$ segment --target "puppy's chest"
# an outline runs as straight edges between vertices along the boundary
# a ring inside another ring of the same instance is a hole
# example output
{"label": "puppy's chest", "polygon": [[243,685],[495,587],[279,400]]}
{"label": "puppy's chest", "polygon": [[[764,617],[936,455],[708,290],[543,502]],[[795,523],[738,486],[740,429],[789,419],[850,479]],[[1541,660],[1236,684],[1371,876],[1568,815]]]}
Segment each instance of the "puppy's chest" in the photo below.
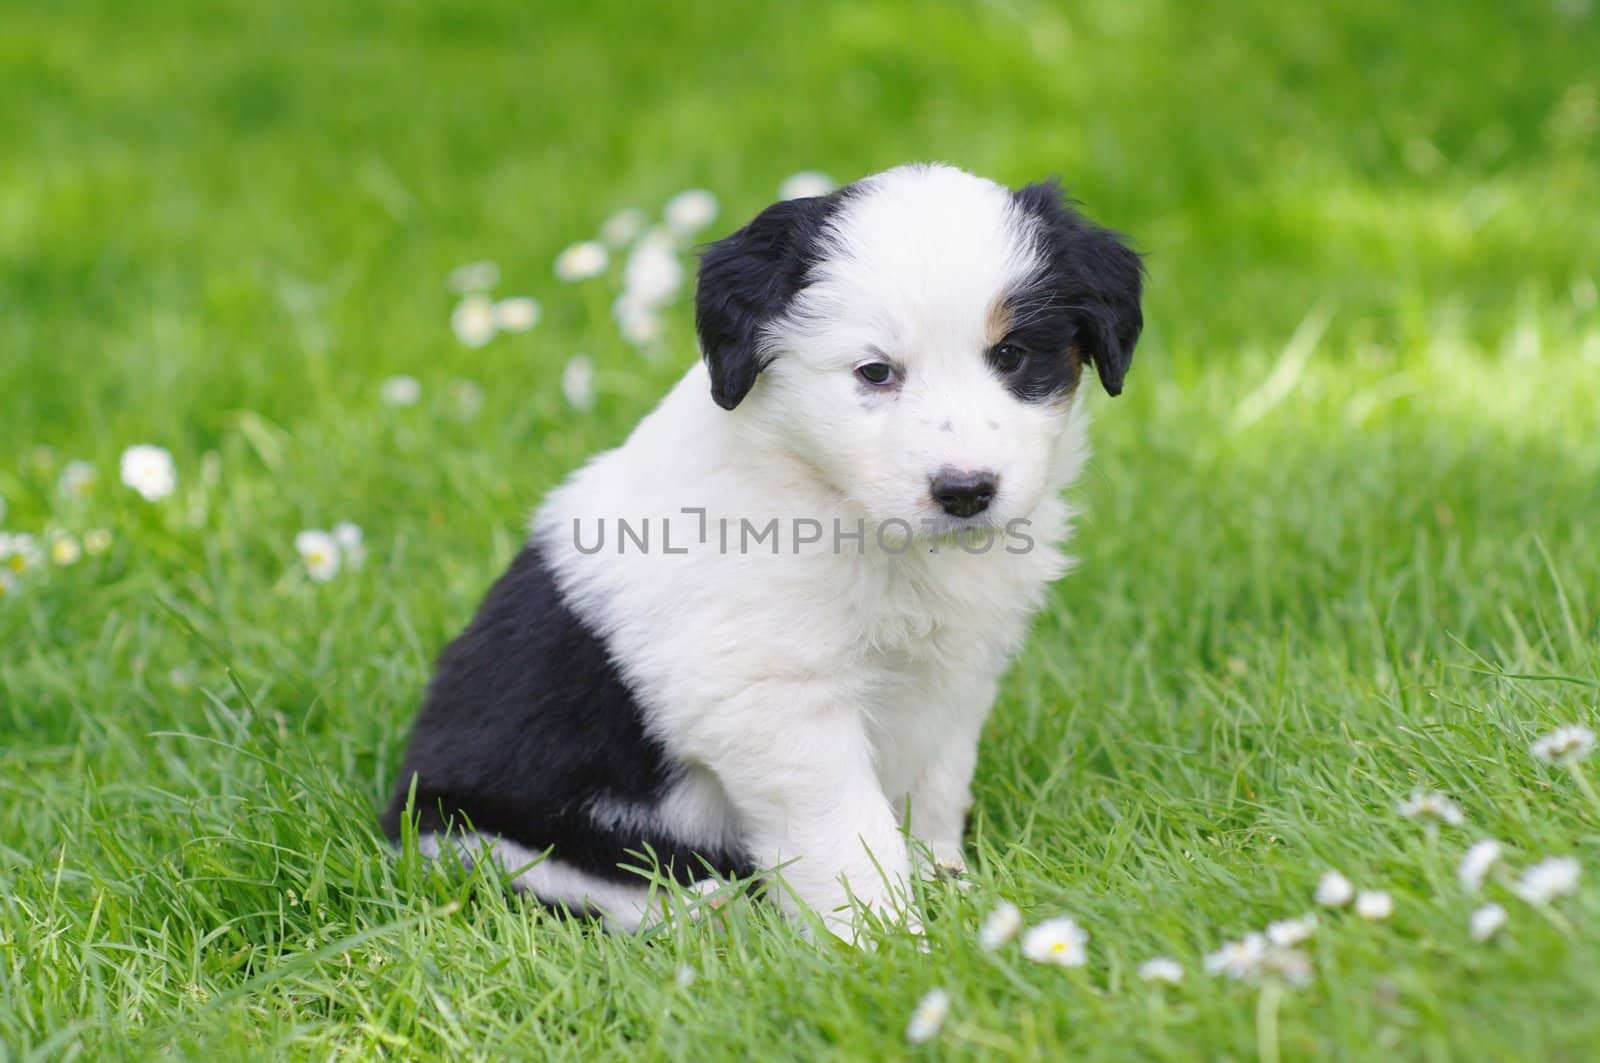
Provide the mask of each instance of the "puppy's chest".
{"label": "puppy's chest", "polygon": [[1014,565],[980,564],[969,558],[921,558],[894,567],[877,569],[868,577],[855,580],[841,604],[862,645],[872,651],[871,658],[887,674],[913,681],[935,677],[952,668],[1001,668],[1015,650],[1043,595],[1045,580]]}
{"label": "puppy's chest", "polygon": [[998,683],[1025,628],[1025,620],[1010,615],[985,624],[973,623],[969,617],[949,617],[933,625],[923,636],[898,647],[881,650],[865,665],[872,677],[866,685],[873,693],[863,708],[880,781],[887,791],[898,795],[910,788],[942,747],[957,736],[974,736],[990,711]]}

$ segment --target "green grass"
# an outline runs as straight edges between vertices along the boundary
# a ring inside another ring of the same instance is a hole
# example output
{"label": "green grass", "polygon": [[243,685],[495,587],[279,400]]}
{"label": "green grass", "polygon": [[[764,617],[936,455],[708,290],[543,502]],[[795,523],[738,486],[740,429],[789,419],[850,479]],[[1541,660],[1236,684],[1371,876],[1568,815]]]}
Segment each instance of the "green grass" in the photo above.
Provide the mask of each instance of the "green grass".
{"label": "green grass", "polygon": [[[1600,77],[1600,18],[1583,4],[860,4],[200,3],[19,2],[4,10],[0,69],[0,530],[114,530],[107,556],[31,571],[0,605],[0,1057],[830,1058],[899,1056],[1247,1059],[1258,1053],[1257,990],[1199,973],[1204,952],[1305,908],[1324,867],[1395,894],[1388,923],[1329,916],[1310,944],[1317,978],[1282,1001],[1277,1042],[1284,1058],[1590,1059],[1600,1029],[1600,813],[1565,772],[1532,761],[1527,744],[1554,724],[1600,721]],[[624,346],[586,295],[551,279],[552,257],[614,210],[701,184],[722,197],[719,234],[766,203],[789,172],[818,167],[840,178],[936,157],[1015,183],[1060,171],[1094,217],[1130,233],[1149,255],[1148,327],[1123,398],[1099,404],[1075,573],[1060,585],[1002,692],[977,773],[971,893],[933,891],[927,953],[890,933],[873,953],[807,945],[760,906],[733,905],[723,930],[680,925],[644,939],[608,935],[507,902],[496,887],[392,861],[373,825],[433,656],[511,555],[530,507],[589,451],[616,443],[694,356],[687,308],[673,311],[670,357],[648,364]],[[1517,868],[1550,853],[1583,860],[1580,893],[1542,914],[1492,886],[1512,915],[1502,940],[1472,944],[1454,862],[1478,836],[1502,838]],[[539,328],[470,352],[449,334],[448,269],[485,256],[546,306]],[[1070,912],[1092,932],[1090,966],[1070,973],[979,950],[973,927],[1003,897],[1036,918]],[[316,587],[295,570],[294,532],[344,519],[367,529],[368,566]],[[150,506],[116,483],[117,454],[143,440],[171,448],[183,479],[178,496]],[[1432,837],[1393,810],[1415,785],[1454,794],[1470,825]],[[940,1040],[912,1053],[902,1039],[908,1012],[936,984],[956,1000]],[[557,378],[575,351],[595,357],[601,400],[587,416],[563,404]],[[1163,994],[1140,984],[1134,968],[1159,952],[1185,962],[1188,982]],[[54,480],[69,459],[94,461],[101,481],[86,502],[63,501]],[[398,372],[422,379],[424,402],[404,411],[378,403],[378,381]],[[447,389],[459,377],[486,388],[481,415],[452,417]]]}

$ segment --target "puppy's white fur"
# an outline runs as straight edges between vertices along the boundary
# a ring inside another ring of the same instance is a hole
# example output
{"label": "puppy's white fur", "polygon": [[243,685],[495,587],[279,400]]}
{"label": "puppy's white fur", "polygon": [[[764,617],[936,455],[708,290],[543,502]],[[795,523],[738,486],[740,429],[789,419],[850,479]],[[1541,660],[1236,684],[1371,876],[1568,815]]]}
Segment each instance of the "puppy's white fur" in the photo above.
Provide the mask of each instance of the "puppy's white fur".
{"label": "puppy's white fur", "polygon": [[[1007,189],[951,168],[918,166],[879,174],[843,205],[814,278],[766,335],[771,358],[752,392],[731,412],[713,404],[706,368],[696,364],[620,448],[597,457],[546,499],[532,530],[571,609],[600,635],[644,711],[647,729],[687,771],[666,800],[650,807],[594,809],[596,816],[658,816],[688,840],[748,850],[758,867],[783,867],[787,904],[805,904],[841,936],[853,934],[849,897],[881,913],[903,913],[913,862],[901,822],[944,863],[962,867],[961,840],[978,740],[998,684],[1050,582],[1063,574],[1071,510],[1059,494],[1082,470],[1088,450],[1082,388],[1059,402],[1022,402],[985,364],[986,324],[998,298],[1042,268],[1038,246]],[[928,480],[940,468],[993,470],[1000,484],[986,524],[1025,520],[1032,549],[969,552],[947,537],[920,534],[910,545],[876,534],[890,520],[939,519]],[[636,925],[643,907],[611,883],[582,884],[576,871],[549,885],[565,900],[587,900],[620,925]],[[579,551],[574,538],[620,518],[655,525],[653,550]],[[864,393],[853,370],[877,350],[904,368],[896,394]],[[736,548],[742,520],[758,526],[780,519],[780,547]],[[800,545],[790,540],[795,517],[819,521],[822,542]],[[735,530],[728,550],[720,540],[721,520]],[[668,523],[673,551],[659,548]]]}

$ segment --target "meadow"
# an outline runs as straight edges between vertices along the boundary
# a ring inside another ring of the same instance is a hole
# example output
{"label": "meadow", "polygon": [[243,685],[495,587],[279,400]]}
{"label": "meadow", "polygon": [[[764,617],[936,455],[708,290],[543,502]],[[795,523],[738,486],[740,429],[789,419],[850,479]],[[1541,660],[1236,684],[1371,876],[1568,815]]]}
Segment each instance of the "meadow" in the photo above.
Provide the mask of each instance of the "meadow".
{"label": "meadow", "polygon": [[[1588,0],[1324,5],[986,2],[761,4],[398,0],[385,4],[11,0],[0,16],[0,775],[0,1058],[694,1059],[1007,1058],[1586,1060],[1600,1039],[1600,758],[1547,763],[1531,747],[1558,726],[1600,724],[1600,17]],[[713,192],[717,215],[694,240],[728,233],[806,170],[844,181],[905,161],[942,159],[1016,186],[1058,172],[1091,217],[1127,233],[1147,258],[1146,331],[1121,398],[1099,397],[1072,574],[1056,588],[985,732],[971,829],[972,887],[928,886],[926,944],[885,929],[869,951],[807,942],[765,905],[741,901],[639,937],[614,935],[507,900],[497,882],[394,859],[375,827],[432,659],[513,554],[540,495],[595,450],[617,444],[696,356],[687,300],[667,303],[642,346],[622,336],[611,310],[627,250],[590,281],[558,279],[556,256],[629,206],[654,219],[686,188]],[[980,943],[977,927],[1004,901],[1029,923],[1069,915],[1089,934],[1086,965],[1063,969]],[[1206,968],[1223,944],[1313,910],[1304,977],[1233,978]],[[495,262],[494,296],[537,299],[537,324],[464,344],[453,270]],[[1393,902],[1386,918],[1313,899],[1329,869]],[[304,531],[358,525],[364,557],[306,558]],[[941,988],[950,1013],[921,1045],[907,1042],[912,1011]],[[1475,891],[1457,872],[1468,846],[1489,838],[1503,851]],[[142,444],[171,455],[175,484],[147,465],[123,483],[124,452]],[[1545,859],[1576,860],[1578,881],[1542,891],[1524,876]],[[1401,814],[1416,791],[1449,795],[1460,822]],[[1157,955],[1182,965],[1176,986],[1139,977]],[[1477,941],[1471,913],[1501,904],[1505,925]]]}

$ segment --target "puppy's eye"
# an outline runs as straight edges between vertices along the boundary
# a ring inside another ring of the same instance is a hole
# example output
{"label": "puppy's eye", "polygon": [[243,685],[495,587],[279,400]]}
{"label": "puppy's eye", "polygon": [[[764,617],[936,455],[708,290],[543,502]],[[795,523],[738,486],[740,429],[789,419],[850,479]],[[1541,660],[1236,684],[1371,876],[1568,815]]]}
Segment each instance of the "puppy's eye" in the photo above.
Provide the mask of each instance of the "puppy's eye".
{"label": "puppy's eye", "polygon": [[991,352],[995,366],[1002,372],[1012,372],[1019,368],[1027,356],[1027,350],[1016,344],[1007,342],[997,345]]}
{"label": "puppy's eye", "polygon": [[867,384],[874,387],[884,387],[894,382],[896,375],[892,366],[883,362],[870,362],[857,367],[855,371],[857,377]]}

